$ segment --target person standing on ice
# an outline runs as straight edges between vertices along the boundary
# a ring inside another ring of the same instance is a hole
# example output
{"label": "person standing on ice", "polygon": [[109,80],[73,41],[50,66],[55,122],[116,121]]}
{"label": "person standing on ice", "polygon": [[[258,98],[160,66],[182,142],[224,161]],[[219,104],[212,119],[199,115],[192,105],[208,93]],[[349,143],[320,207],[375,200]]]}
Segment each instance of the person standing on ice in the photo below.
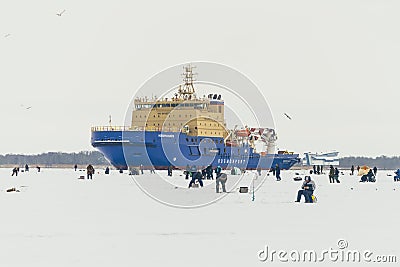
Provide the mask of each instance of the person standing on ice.
{"label": "person standing on ice", "polygon": [[25,164],[25,172],[29,172],[29,168],[28,164]]}
{"label": "person standing on ice", "polygon": [[140,169],[142,176],[144,173],[144,168],[142,164],[140,165]]}
{"label": "person standing on ice", "polygon": [[375,178],[377,173],[377,169],[376,165],[373,169],[374,174]]}
{"label": "person standing on ice", "polygon": [[339,178],[339,171],[337,167],[334,169],[334,178],[337,183],[340,183]]}
{"label": "person standing on ice", "polygon": [[280,172],[281,172],[280,168],[278,164],[276,164],[275,169],[275,173],[277,181],[281,181]]}
{"label": "person standing on ice", "polygon": [[216,180],[221,174],[222,170],[221,166],[218,165],[216,169],[215,170],[216,176]]}
{"label": "person standing on ice", "polygon": [[320,167],[321,166],[317,165],[317,171],[316,169],[318,176],[320,173]]}
{"label": "person standing on ice", "polygon": [[168,168],[168,176],[172,176],[172,165],[169,165]]}
{"label": "person standing on ice", "polygon": [[354,169],[355,171],[354,166],[355,165],[352,165],[351,168],[351,175],[354,175]]}
{"label": "person standing on ice", "polygon": [[15,176],[18,176],[18,168],[16,167],[14,167],[12,171],[12,175],[13,177],[15,173]]}
{"label": "person standing on ice", "polygon": [[76,163],[74,166],[74,170],[77,171],[77,167],[78,167]]}
{"label": "person standing on ice", "polygon": [[357,172],[359,172],[360,168],[360,166],[357,166]]}
{"label": "person standing on ice", "polygon": [[332,165],[330,165],[329,179],[330,183],[334,183],[334,179],[335,171]]}
{"label": "person standing on ice", "polygon": [[316,166],[314,164],[313,167],[313,173],[316,174],[317,173],[316,169]]}
{"label": "person standing on ice", "polygon": [[92,179],[92,177],[95,172],[94,168],[90,163],[87,167],[87,179]]}
{"label": "person standing on ice", "polygon": [[310,176],[306,176],[301,188],[303,188],[302,189],[298,191],[297,198],[295,202],[300,202],[302,194],[305,198],[305,203],[313,203],[312,196],[314,191],[316,187],[314,181],[312,181]]}

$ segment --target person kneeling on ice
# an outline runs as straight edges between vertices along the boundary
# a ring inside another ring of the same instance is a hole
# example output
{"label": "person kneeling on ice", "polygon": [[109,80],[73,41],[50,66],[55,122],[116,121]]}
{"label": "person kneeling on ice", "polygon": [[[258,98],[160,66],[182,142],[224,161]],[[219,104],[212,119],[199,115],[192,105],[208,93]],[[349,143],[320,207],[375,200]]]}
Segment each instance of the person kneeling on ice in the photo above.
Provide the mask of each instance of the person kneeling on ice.
{"label": "person kneeling on ice", "polygon": [[192,178],[190,182],[188,187],[191,188],[194,183],[195,185],[196,179],[202,188],[203,186],[202,177],[202,173],[198,171],[193,173],[192,174]]}
{"label": "person kneeling on ice", "polygon": [[312,181],[310,176],[306,176],[302,186],[302,189],[298,191],[297,200],[294,202],[300,202],[302,194],[305,198],[305,203],[313,203],[313,198],[312,200],[313,193],[316,187],[314,181]]}
{"label": "person kneeling on ice", "polygon": [[395,176],[394,177],[394,181],[400,181],[400,169],[399,169],[395,172],[393,172],[397,175]]}

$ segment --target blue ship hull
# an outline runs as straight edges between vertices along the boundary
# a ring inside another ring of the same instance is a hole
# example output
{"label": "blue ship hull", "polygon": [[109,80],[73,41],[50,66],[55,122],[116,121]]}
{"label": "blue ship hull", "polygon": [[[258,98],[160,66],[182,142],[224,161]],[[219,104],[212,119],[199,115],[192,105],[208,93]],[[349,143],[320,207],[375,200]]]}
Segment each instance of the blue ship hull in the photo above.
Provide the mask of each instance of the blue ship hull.
{"label": "blue ship hull", "polygon": [[175,168],[180,168],[184,169],[188,165],[202,167],[210,165],[215,166],[219,165],[224,169],[234,167],[253,170],[258,168],[265,169],[270,169],[278,164],[281,169],[288,169],[300,161],[298,154],[269,154],[263,155],[254,152],[253,148],[245,144],[238,146],[226,146],[222,137],[211,137],[189,136],[185,133],[152,131],[110,131],[93,131],[91,138],[92,146],[99,150],[110,162],[115,167],[119,169],[127,169],[130,167],[143,165],[144,168],[166,169],[171,165]]}

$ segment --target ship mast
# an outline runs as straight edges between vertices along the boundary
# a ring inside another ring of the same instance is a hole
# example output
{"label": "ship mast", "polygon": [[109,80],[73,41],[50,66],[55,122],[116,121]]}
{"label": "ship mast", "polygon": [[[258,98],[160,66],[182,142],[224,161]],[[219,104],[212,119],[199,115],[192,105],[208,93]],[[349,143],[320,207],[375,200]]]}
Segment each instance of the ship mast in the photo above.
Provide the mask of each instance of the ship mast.
{"label": "ship mast", "polygon": [[194,66],[193,66],[189,64],[183,67],[185,72],[182,75],[184,84],[179,86],[179,91],[178,89],[179,96],[185,99],[191,99],[193,94],[195,94],[195,90],[193,84],[194,79],[195,81],[194,75],[196,75],[193,71]]}

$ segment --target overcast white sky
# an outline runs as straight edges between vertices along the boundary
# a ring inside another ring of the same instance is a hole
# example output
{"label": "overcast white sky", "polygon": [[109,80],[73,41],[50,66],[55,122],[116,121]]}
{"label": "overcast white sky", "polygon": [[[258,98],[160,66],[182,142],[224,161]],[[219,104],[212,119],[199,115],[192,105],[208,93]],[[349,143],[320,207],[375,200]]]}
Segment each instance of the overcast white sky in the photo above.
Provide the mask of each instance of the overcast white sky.
{"label": "overcast white sky", "polygon": [[[258,85],[270,103],[279,137],[279,147],[299,152],[337,150],[343,155],[398,155],[400,65],[400,1],[359,0],[325,1],[234,1],[109,1],[1,0],[0,5],[0,117],[2,125],[0,133],[0,153],[39,153],[49,151],[77,151],[90,149],[90,126],[95,125],[106,125],[110,113],[115,124],[122,124],[129,101],[139,86],[147,79],[159,71],[173,65],[191,61],[213,61],[230,66],[244,73]],[[291,122],[283,116],[284,111],[292,116]],[[63,9],[67,11],[60,17],[55,15]]]}

